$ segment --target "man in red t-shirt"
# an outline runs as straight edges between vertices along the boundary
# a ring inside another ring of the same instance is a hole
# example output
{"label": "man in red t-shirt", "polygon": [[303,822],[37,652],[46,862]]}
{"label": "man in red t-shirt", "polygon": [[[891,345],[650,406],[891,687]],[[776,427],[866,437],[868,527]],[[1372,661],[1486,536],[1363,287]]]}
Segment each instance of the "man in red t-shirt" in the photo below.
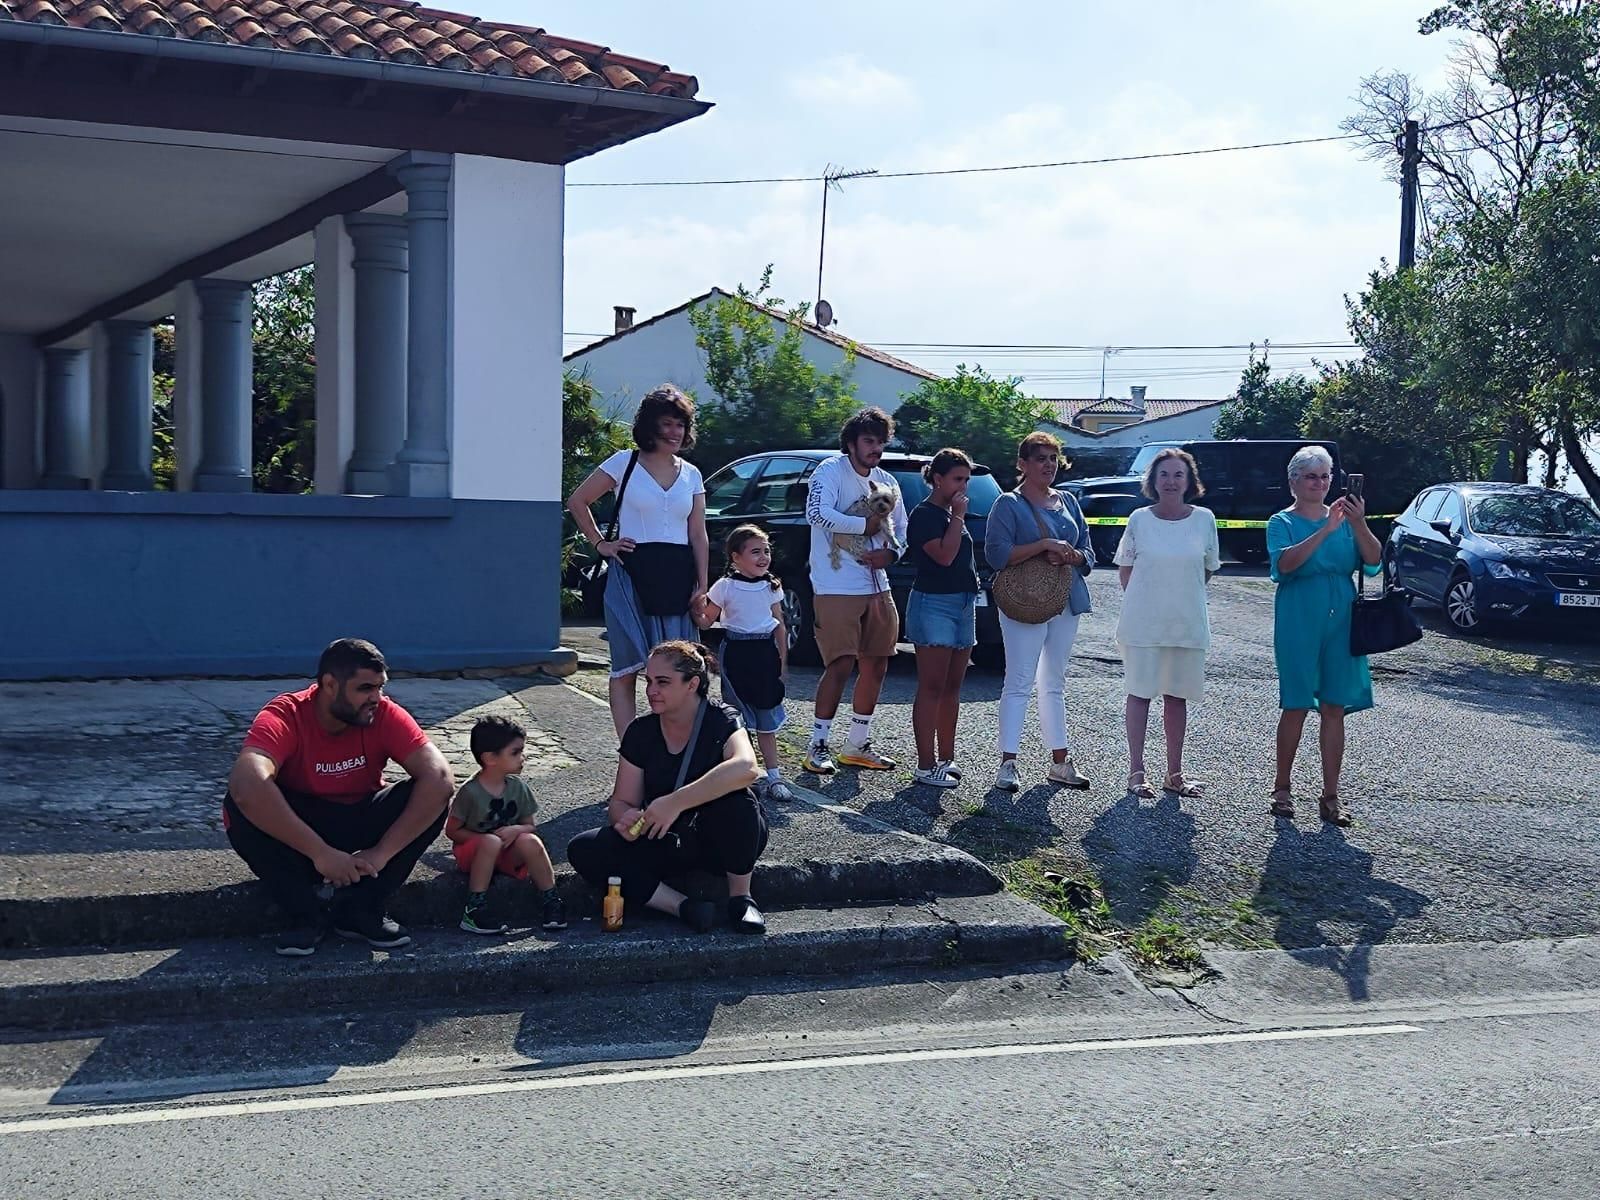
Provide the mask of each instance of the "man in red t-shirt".
{"label": "man in red t-shirt", "polygon": [[[279,955],[311,955],[328,929],[383,949],[409,944],[410,933],[386,915],[386,905],[441,829],[454,787],[453,773],[443,756],[405,709],[383,695],[388,670],[381,652],[371,642],[349,638],[332,642],[320,657],[314,686],[276,697],[255,718],[231,773],[222,816],[230,843],[290,916],[292,928],[277,941]],[[385,787],[381,776],[390,759],[399,763],[411,778]]]}

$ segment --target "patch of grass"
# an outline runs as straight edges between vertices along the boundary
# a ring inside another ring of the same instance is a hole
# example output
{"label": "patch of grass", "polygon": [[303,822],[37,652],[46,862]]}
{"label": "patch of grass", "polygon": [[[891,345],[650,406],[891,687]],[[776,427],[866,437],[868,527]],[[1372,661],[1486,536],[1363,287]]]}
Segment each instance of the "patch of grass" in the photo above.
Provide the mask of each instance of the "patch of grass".
{"label": "patch of grass", "polygon": [[1204,962],[1199,946],[1189,929],[1166,916],[1158,914],[1151,917],[1142,925],[1129,933],[1126,939],[1126,947],[1139,965],[1148,968],[1174,969],[1191,971],[1203,968]]}
{"label": "patch of grass", "polygon": [[994,866],[1009,890],[1051,913],[1066,924],[1066,937],[1076,957],[1083,961],[1094,962],[1115,947],[1118,941],[1118,926],[1097,880],[1089,872],[1072,869],[1060,855],[1049,851],[1041,851]]}

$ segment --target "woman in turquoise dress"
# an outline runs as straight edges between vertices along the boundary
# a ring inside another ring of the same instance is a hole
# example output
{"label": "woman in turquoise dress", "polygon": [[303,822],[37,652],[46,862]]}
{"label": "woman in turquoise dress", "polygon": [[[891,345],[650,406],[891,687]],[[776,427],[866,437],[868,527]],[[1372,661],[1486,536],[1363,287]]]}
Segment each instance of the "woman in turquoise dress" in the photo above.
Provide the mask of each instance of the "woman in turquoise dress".
{"label": "woman in turquoise dress", "polygon": [[1323,820],[1344,827],[1352,823],[1338,790],[1345,745],[1345,714],[1372,707],[1372,684],[1367,658],[1349,653],[1351,611],[1356,592],[1353,577],[1358,568],[1374,575],[1380,572],[1381,545],[1366,523],[1364,499],[1346,495],[1327,505],[1326,498],[1333,482],[1333,462],[1327,451],[1315,446],[1299,450],[1289,462],[1288,477],[1294,504],[1270,518],[1266,531],[1272,578],[1276,585],[1274,646],[1281,710],[1276,737],[1276,764],[1271,809],[1274,816],[1294,817],[1290,777],[1309,709],[1318,708],[1322,777],[1319,811]]}

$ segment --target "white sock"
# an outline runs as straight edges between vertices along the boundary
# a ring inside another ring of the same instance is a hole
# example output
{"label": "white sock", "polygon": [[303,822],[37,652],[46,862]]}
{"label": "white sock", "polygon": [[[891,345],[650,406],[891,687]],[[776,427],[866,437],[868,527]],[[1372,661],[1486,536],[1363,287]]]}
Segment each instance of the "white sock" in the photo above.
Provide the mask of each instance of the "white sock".
{"label": "white sock", "polygon": [[780,779],[780,772],[778,768],[769,768],[766,773],[768,781],[776,781]]}
{"label": "white sock", "polygon": [[812,745],[826,745],[831,734],[833,719],[815,718],[813,724]]}
{"label": "white sock", "polygon": [[848,737],[848,745],[854,748],[859,748],[865,745],[870,741],[873,716],[856,713],[852,713],[850,731]]}

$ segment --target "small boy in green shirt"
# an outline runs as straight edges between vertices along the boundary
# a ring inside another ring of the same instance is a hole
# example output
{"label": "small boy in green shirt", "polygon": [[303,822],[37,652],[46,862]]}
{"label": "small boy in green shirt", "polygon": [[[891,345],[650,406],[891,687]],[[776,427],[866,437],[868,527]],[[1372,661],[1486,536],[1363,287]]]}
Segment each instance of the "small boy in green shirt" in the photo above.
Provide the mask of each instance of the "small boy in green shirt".
{"label": "small boy in green shirt", "polygon": [[445,828],[458,867],[469,875],[469,895],[460,925],[463,931],[489,935],[506,933],[508,926],[489,914],[486,895],[496,871],[520,879],[531,879],[540,892],[543,929],[554,930],[567,928],[564,902],[556,892],[553,864],[531,818],[538,806],[526,782],[520,777],[525,751],[525,730],[508,718],[494,716],[478,719],[470,733],[470,748],[481,770],[456,792]]}

